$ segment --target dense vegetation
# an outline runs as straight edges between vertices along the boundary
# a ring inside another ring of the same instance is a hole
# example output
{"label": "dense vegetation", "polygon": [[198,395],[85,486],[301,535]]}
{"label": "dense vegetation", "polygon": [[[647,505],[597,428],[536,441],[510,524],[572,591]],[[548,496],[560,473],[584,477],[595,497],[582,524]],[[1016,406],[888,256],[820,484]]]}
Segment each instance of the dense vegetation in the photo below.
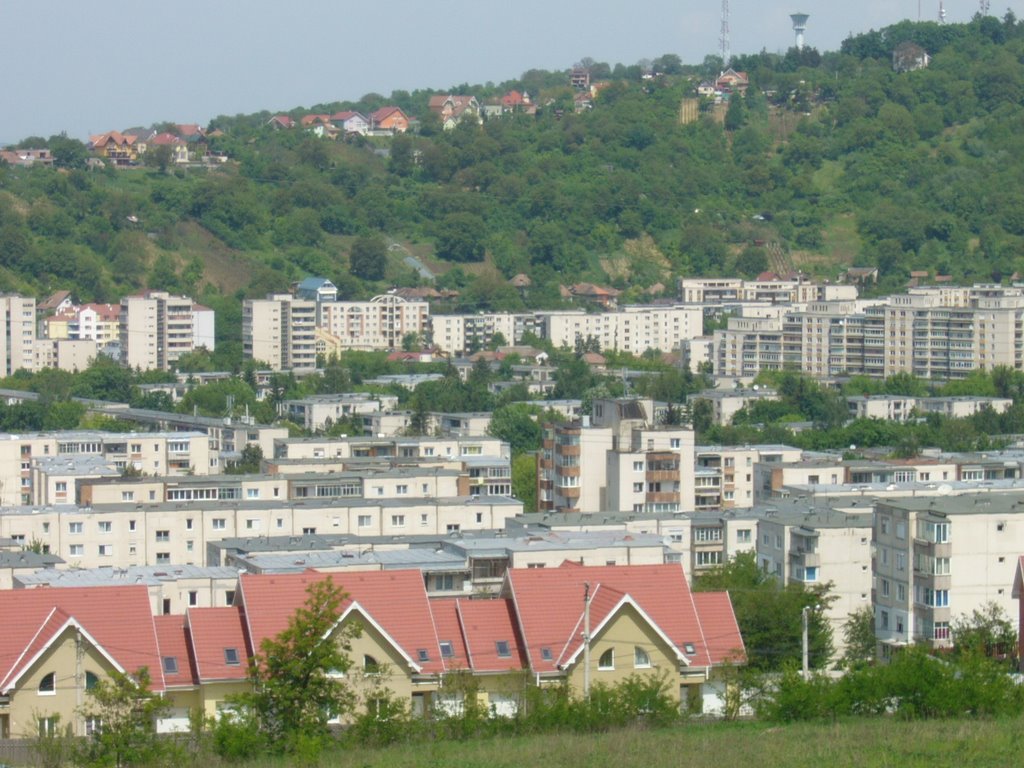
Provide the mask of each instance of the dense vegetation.
{"label": "dense vegetation", "polygon": [[[845,265],[878,265],[882,276],[879,290],[898,289],[911,269],[930,269],[961,280],[1002,279],[1024,268],[1024,194],[1020,190],[1024,134],[1024,27],[1010,14],[1003,20],[980,16],[967,25],[902,24],[846,39],[839,52],[795,51],[737,57],[732,65],[751,74],[748,95],[690,125],[679,125],[679,106],[701,78],[717,71],[713,56],[701,67],[685,67],[672,55],[654,62],[661,76],[641,80],[641,68],[590,63],[593,76],[612,80],[583,114],[574,114],[565,73],[532,72],[500,86],[457,86],[484,99],[511,87],[527,88],[542,107],[538,117],[516,114],[443,133],[425,107],[430,91],[367,96],[357,104],[315,105],[316,112],[394,102],[423,119],[420,135],[338,142],[319,139],[299,129],[275,131],[265,125],[267,114],[216,118],[210,126],[224,133],[210,141],[235,161],[213,170],[86,170],[84,145],[66,137],[26,137],[23,146],[50,145],[62,169],[0,168],[0,288],[38,294],[69,286],[83,300],[109,301],[144,286],[187,292],[218,310],[218,340],[226,360],[238,359],[239,298],[265,294],[309,273],[330,277],[348,298],[422,280],[403,259],[405,246],[439,275],[438,283],[459,290],[459,297],[438,310],[558,305],[557,283],[588,279],[627,289],[625,300],[646,300],[645,288],[681,275],[746,273],[797,267],[833,279]],[[933,57],[927,70],[894,73],[891,48],[905,40],[919,41]],[[518,272],[528,272],[535,285],[525,297],[504,282]]]}

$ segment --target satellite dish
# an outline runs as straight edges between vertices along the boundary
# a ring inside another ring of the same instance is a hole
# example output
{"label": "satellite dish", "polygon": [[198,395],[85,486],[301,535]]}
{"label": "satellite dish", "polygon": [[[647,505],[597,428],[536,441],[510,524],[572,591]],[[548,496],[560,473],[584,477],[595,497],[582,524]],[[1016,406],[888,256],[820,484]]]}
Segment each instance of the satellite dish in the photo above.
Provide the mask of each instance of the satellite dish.
{"label": "satellite dish", "polygon": [[943,495],[941,496],[949,495],[953,490],[951,485],[945,483],[938,486],[936,490],[937,495]]}

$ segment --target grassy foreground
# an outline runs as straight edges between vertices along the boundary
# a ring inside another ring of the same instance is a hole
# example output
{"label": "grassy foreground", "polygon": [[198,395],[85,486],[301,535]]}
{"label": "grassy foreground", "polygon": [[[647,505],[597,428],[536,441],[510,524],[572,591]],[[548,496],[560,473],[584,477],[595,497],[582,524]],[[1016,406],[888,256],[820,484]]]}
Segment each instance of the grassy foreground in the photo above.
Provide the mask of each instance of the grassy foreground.
{"label": "grassy foreground", "polygon": [[[639,766],[646,768],[670,768],[748,766],[868,767],[875,766],[956,766],[978,768],[1019,764],[1024,746],[1024,718],[1009,719],[908,722],[872,719],[829,724],[799,724],[776,726],[760,723],[693,724],[667,730],[629,730],[597,735],[550,735],[465,742],[444,742],[396,746],[379,750],[355,749],[325,754],[319,765],[367,768],[402,766],[410,768],[510,768],[524,766],[608,768]],[[245,768],[285,766],[288,760],[266,760],[248,764]]]}

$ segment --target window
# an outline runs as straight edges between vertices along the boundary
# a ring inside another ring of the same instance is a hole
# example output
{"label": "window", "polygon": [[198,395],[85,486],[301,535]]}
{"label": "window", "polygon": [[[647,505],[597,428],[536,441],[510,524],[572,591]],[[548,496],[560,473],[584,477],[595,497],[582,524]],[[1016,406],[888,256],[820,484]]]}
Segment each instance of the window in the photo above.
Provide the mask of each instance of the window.
{"label": "window", "polygon": [[451,534],[460,532],[461,528],[461,524],[450,524],[452,523],[446,525],[446,533]]}
{"label": "window", "polygon": [[129,531],[132,532],[136,531],[136,521],[134,520],[129,520]]}
{"label": "window", "polygon": [[651,663],[650,658],[646,650],[639,646],[634,647],[634,667],[639,669],[644,668],[651,668]]}
{"label": "window", "polygon": [[408,484],[400,484],[396,486],[396,491],[398,495],[403,495],[408,494]]}
{"label": "window", "polygon": [[98,528],[100,533],[110,533],[112,530],[112,523],[109,521],[99,521],[98,524]]}
{"label": "window", "polygon": [[943,621],[934,622],[933,635],[933,639],[938,640],[949,640],[951,635],[949,622]]}
{"label": "window", "polygon": [[906,553],[897,551],[895,554],[895,566],[897,571],[904,571],[906,568]]}
{"label": "window", "polygon": [[738,529],[737,531],[736,540],[738,544],[747,544],[751,543],[751,539],[752,533],[751,529]]}
{"label": "window", "polygon": [[240,658],[238,648],[224,648],[224,654],[225,664],[229,666],[236,666],[240,665]]}
{"label": "window", "polygon": [[936,557],[933,562],[933,575],[950,575],[950,558],[946,557]]}
{"label": "window", "polygon": [[372,519],[370,515],[359,515],[357,519],[357,523],[360,528],[370,527],[372,524]]}
{"label": "window", "polygon": [[233,604],[235,594],[234,590],[227,590],[225,593],[225,606],[232,606]]}
{"label": "window", "polygon": [[177,657],[169,656],[162,657],[162,667],[164,673],[172,675],[178,673],[178,662]]}
{"label": "window", "polygon": [[394,527],[404,527],[405,523],[405,514],[396,514],[391,516],[391,525]]}
{"label": "window", "polygon": [[638,472],[642,472],[644,469],[644,461],[633,461],[633,471]]}
{"label": "window", "polygon": [[694,528],[694,540],[698,542],[717,542],[722,540],[722,529],[720,528],[701,527],[701,528]]}
{"label": "window", "polygon": [[101,557],[110,557],[113,553],[113,549],[112,545],[106,544],[98,545],[98,555]]}
{"label": "window", "polygon": [[633,482],[633,492],[638,493],[643,492],[644,488],[644,482]]}
{"label": "window", "polygon": [[906,585],[902,583],[897,583],[897,599],[901,602],[906,601]]}
{"label": "window", "polygon": [[507,658],[511,657],[511,649],[509,641],[505,640],[498,640],[495,645],[498,658]]}
{"label": "window", "polygon": [[41,717],[37,719],[39,736],[43,738],[56,735],[57,730],[58,716],[54,715],[51,716]]}
{"label": "window", "polygon": [[41,695],[55,695],[56,689],[55,672],[50,672],[43,676],[38,685],[38,693]]}
{"label": "window", "polygon": [[102,723],[102,719],[98,716],[89,716],[84,719],[85,736],[93,736],[101,731]]}
{"label": "window", "polygon": [[260,495],[260,488],[246,488],[246,499],[259,499]]}
{"label": "window", "polygon": [[418,660],[422,663],[431,661],[428,650],[424,648],[419,648],[421,649],[417,649],[417,656]]}
{"label": "window", "polygon": [[614,648],[610,648],[603,652],[599,658],[598,665],[599,670],[614,670]]}
{"label": "window", "polygon": [[83,523],[79,522],[70,522],[69,525],[69,534],[75,535],[83,533]]}
{"label": "window", "polygon": [[718,565],[722,563],[722,551],[699,551],[695,553],[696,565],[701,566],[705,566]]}
{"label": "window", "polygon": [[69,548],[69,555],[73,557],[79,557],[84,555],[84,544],[72,544]]}
{"label": "window", "polygon": [[55,483],[55,491],[58,493],[67,493],[67,481],[59,481]]}
{"label": "window", "polygon": [[198,592],[194,590],[188,592],[188,606],[193,607],[198,606]]}
{"label": "window", "polygon": [[882,535],[887,535],[889,531],[889,518],[882,516],[879,519],[880,531]]}
{"label": "window", "polygon": [[157,552],[156,555],[156,564],[169,564],[171,561],[170,557],[170,553],[166,552]]}
{"label": "window", "polygon": [[889,612],[884,610],[880,612],[880,621],[882,630],[889,630]]}
{"label": "window", "polygon": [[454,657],[454,648],[451,641],[441,641],[439,645],[442,658],[445,659],[449,659]]}
{"label": "window", "polygon": [[155,539],[157,543],[164,542],[169,542],[170,538],[170,530],[157,530],[155,533]]}
{"label": "window", "polygon": [[670,449],[677,449],[681,447],[681,438],[670,438]]}
{"label": "window", "polygon": [[547,661],[552,661],[553,657],[552,651],[550,647],[544,646],[540,648],[542,660]]}
{"label": "window", "polygon": [[246,526],[245,526],[247,530],[260,530],[260,520],[257,518],[250,518],[246,520]]}
{"label": "window", "polygon": [[99,680],[98,676],[94,673],[90,671],[86,671],[85,676],[85,687],[87,691],[93,690],[97,684]]}
{"label": "window", "polygon": [[194,524],[193,526],[194,521],[193,518],[187,518],[186,521],[186,530],[193,530]]}
{"label": "window", "polygon": [[123,491],[121,494],[121,498],[122,502],[130,502],[134,500],[134,491]]}
{"label": "window", "polygon": [[302,531],[303,535],[316,535],[316,527],[303,527]]}
{"label": "window", "polygon": [[212,518],[212,530],[226,530],[226,518]]}

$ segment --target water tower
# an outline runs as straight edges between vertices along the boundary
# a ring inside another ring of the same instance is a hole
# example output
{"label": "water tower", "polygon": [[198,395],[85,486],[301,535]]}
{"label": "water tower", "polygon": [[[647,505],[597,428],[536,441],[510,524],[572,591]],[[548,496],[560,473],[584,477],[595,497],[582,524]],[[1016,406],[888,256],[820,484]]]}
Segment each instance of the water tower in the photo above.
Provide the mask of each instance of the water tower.
{"label": "water tower", "polygon": [[795,35],[795,44],[797,49],[801,51],[804,46],[804,34],[809,14],[799,13],[791,14],[791,18]]}

